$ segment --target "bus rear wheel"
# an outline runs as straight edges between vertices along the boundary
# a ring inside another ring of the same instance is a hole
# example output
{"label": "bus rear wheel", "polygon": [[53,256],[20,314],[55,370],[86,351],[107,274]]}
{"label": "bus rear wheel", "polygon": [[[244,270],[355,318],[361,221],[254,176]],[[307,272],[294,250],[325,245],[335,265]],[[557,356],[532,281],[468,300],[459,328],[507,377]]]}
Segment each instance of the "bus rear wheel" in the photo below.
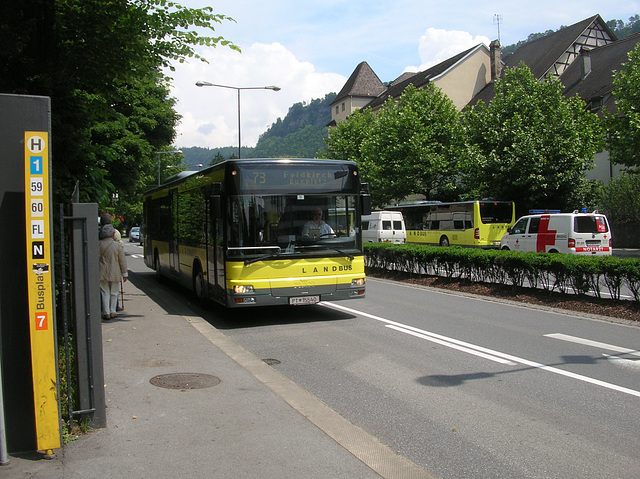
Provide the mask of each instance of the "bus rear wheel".
{"label": "bus rear wheel", "polygon": [[443,247],[449,247],[450,245],[449,240],[447,236],[442,236],[440,239],[439,245]]}

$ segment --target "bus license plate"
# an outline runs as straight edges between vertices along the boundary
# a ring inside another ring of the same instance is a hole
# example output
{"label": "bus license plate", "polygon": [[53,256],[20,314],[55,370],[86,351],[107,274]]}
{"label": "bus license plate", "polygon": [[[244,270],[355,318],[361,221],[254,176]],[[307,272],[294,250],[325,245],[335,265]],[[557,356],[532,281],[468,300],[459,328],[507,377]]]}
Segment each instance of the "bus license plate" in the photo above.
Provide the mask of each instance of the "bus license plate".
{"label": "bus license plate", "polygon": [[313,296],[293,297],[289,297],[289,305],[293,305],[314,304],[320,302],[320,297],[317,295]]}

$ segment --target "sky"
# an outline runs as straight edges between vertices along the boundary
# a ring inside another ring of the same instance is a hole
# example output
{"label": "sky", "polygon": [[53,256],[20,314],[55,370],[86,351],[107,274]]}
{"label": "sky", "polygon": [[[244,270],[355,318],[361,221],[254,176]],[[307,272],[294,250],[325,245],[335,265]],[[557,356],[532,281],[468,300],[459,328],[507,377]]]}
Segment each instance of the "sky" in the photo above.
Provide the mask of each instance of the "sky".
{"label": "sky", "polygon": [[222,46],[196,49],[209,63],[194,59],[173,65],[171,95],[177,99],[176,110],[182,117],[174,145],[179,148],[196,146],[210,148],[238,145],[238,90],[214,87],[196,87],[195,82],[203,81],[240,88],[277,85],[281,91],[261,89],[240,90],[241,144],[253,147],[264,132],[279,118],[284,118],[292,105],[324,97],[327,93],[339,91],[359,63],[365,60],[383,82],[392,81],[404,72],[424,70],[470,47],[499,38],[504,47],[526,39],[530,33],[542,32],[573,24],[597,14],[607,21],[614,19],[628,21],[629,17],[640,13],[640,1],[619,0],[612,2],[585,0],[539,0],[531,2],[459,0],[455,2],[415,0],[177,0],[180,4],[193,8],[212,6],[215,12],[235,19],[217,24],[209,36],[221,36],[240,47],[242,54]]}

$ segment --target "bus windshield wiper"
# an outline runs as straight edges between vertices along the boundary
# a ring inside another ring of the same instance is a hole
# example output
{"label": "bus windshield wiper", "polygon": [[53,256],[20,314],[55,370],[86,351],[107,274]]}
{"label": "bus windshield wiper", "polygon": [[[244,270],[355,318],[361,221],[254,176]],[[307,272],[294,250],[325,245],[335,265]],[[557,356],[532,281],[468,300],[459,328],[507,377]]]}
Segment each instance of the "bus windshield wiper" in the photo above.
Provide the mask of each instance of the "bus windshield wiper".
{"label": "bus windshield wiper", "polygon": [[268,259],[271,259],[277,257],[281,254],[280,250],[277,251],[272,253],[268,253],[251,259],[246,259],[244,262],[244,266]]}
{"label": "bus windshield wiper", "polygon": [[241,254],[245,253],[244,254],[252,252],[256,253],[261,252],[265,250],[273,250],[273,252],[266,253],[254,258],[245,260],[244,263],[246,265],[250,264],[267,259],[276,257],[280,255],[282,251],[279,246],[258,246],[256,247],[229,247],[228,250],[229,251],[237,252]]}
{"label": "bus windshield wiper", "polygon": [[296,245],[295,248],[298,249],[331,249],[347,257],[351,260],[355,260],[353,255],[342,250],[336,247],[329,244],[315,244],[313,245]]}

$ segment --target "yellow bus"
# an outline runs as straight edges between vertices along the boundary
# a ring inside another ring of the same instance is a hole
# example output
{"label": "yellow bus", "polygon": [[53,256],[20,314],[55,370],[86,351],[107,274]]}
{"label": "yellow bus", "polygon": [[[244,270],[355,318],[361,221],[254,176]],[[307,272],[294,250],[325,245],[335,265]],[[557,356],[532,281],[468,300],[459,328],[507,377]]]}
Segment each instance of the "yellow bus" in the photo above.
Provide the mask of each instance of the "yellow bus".
{"label": "yellow bus", "polygon": [[402,212],[405,222],[407,233],[406,243],[428,244],[444,246],[457,245],[466,247],[487,248],[499,248],[502,237],[507,233],[507,229],[515,223],[515,203],[511,201],[479,200],[475,201],[457,202],[422,201],[407,203],[402,203],[388,209]]}
{"label": "yellow bus", "polygon": [[159,278],[170,278],[191,289],[199,300],[210,299],[228,307],[313,304],[325,300],[341,300],[365,297],[365,282],[360,217],[371,210],[371,201],[365,185],[360,183],[357,166],[354,162],[318,159],[236,159],[223,161],[198,172],[182,172],[144,194],[144,220],[143,239],[145,264],[156,271]]}

